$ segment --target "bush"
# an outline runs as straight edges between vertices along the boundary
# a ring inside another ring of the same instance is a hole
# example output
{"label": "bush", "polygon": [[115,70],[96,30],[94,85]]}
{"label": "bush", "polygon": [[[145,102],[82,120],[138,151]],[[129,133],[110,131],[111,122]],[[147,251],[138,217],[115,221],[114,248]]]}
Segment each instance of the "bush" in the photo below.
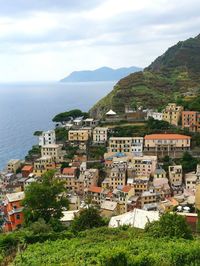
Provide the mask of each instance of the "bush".
{"label": "bush", "polygon": [[185,218],[179,215],[167,213],[162,215],[159,221],[155,221],[146,225],[145,230],[150,235],[154,237],[159,237],[178,238],[191,239],[193,238],[192,233],[187,223],[186,222]]}

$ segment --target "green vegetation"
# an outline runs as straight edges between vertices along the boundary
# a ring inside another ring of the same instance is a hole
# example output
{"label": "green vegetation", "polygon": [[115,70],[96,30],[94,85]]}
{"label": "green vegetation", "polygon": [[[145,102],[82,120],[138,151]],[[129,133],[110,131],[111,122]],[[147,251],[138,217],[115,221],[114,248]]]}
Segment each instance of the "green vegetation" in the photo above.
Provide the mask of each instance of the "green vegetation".
{"label": "green vegetation", "polygon": [[168,237],[169,239],[172,238],[178,238],[193,239],[192,233],[187,223],[186,222],[185,218],[175,213],[173,214],[167,213],[161,216],[159,221],[155,221],[146,225],[145,231],[150,235],[156,238]]}
{"label": "green vegetation", "polygon": [[41,156],[41,147],[38,145],[34,145],[30,151],[28,151],[28,154],[25,158],[26,161],[33,161]]}
{"label": "green vegetation", "polygon": [[89,146],[87,151],[88,159],[89,160],[101,160],[103,157],[105,152],[106,154],[107,150],[106,146]]}
{"label": "green vegetation", "polygon": [[36,136],[38,136],[42,135],[43,131],[35,131],[33,135]]}
{"label": "green vegetation", "polygon": [[78,149],[78,146],[72,147],[74,146],[67,146],[65,147],[66,155],[64,157],[65,159],[72,160],[77,153]]}
{"label": "green vegetation", "polygon": [[175,238],[171,239],[167,238],[155,238],[148,235],[148,234],[132,228],[125,228],[111,229],[104,227],[81,232],[74,238],[71,239],[59,240],[53,242],[48,241],[42,244],[38,243],[29,246],[23,253],[19,253],[14,261],[14,265],[26,266],[29,265],[70,265],[90,265],[115,266],[122,266],[133,265],[142,266],[146,265],[151,266],[159,266],[182,265],[200,265],[200,244],[199,240],[187,240],[179,238]]}
{"label": "green vegetation", "polygon": [[72,118],[82,117],[86,118],[88,117],[88,113],[84,112],[82,112],[82,111],[78,109],[73,109],[75,110],[72,110],[58,114],[51,120],[54,122],[64,122],[68,121]]}
{"label": "green vegetation", "polygon": [[96,208],[92,206],[82,210],[79,215],[80,216],[75,217],[75,218],[72,224],[72,231],[75,232],[83,231],[87,229],[95,228],[100,227],[105,225],[105,223],[101,216],[100,215],[99,210]]}
{"label": "green vegetation", "polygon": [[199,161],[198,159],[193,157],[189,152],[185,152],[182,157],[181,159],[177,159],[174,161],[178,164],[181,164],[184,172],[186,173],[188,172],[195,171],[196,169],[197,164]]}
{"label": "green vegetation", "polygon": [[56,179],[54,179],[54,171],[50,171],[43,175],[40,183],[36,182],[29,185],[25,191],[25,198],[23,202],[24,208],[25,224],[29,225],[33,222],[35,222],[39,219],[44,219],[46,223],[54,223],[54,219],[59,224],[59,220],[62,216],[62,212],[63,208],[68,208],[68,201],[66,197],[60,195],[65,191],[64,184]]}
{"label": "green vegetation", "polygon": [[64,128],[57,128],[55,129],[56,141],[59,142],[65,143],[67,141],[68,137],[68,130]]}
{"label": "green vegetation", "polygon": [[144,71],[131,74],[126,77],[121,79],[114,87],[112,91],[105,97],[98,102],[94,106],[90,111],[91,115],[98,117],[102,117],[110,109],[112,109],[119,114],[125,113],[124,112],[126,104],[134,108],[137,106],[142,106],[145,108],[151,108],[161,110],[170,102],[176,102],[179,98],[179,104],[181,98],[184,98],[185,93],[195,90],[196,91],[192,100],[187,102],[185,101],[183,105],[189,109],[200,111],[200,91],[198,91],[200,79],[200,56],[199,52],[200,42],[200,37],[198,36],[195,38],[191,38],[183,42],[180,42],[167,50],[163,55],[159,57],[147,68]]}

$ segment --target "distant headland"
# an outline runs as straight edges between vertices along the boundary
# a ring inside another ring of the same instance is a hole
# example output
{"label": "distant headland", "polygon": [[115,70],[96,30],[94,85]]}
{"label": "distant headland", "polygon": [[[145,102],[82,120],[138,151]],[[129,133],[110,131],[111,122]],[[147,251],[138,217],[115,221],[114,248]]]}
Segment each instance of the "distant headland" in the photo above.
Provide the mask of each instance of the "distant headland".
{"label": "distant headland", "polygon": [[137,72],[142,70],[142,68],[134,66],[130,67],[126,67],[122,68],[114,69],[107,67],[102,67],[95,70],[91,70],[75,71],[73,72],[69,75],[61,80],[61,82],[82,82],[101,81],[116,81],[132,73]]}

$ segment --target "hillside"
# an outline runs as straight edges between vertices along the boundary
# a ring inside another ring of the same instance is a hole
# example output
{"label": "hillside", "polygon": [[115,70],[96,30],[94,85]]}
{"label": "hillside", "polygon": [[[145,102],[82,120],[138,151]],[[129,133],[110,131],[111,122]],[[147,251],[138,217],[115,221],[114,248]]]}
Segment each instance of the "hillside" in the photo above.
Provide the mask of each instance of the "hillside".
{"label": "hillside", "polygon": [[170,266],[171,265],[200,265],[200,249],[199,240],[192,240],[163,238],[154,238],[149,236],[138,230],[131,228],[111,229],[103,227],[105,228],[94,229],[79,233],[77,237],[70,239],[52,241],[48,241],[44,243],[39,243],[28,245],[27,249],[23,252],[18,254],[14,262],[14,265],[24,266],[29,265],[64,265],[68,266],[91,265],[114,266],[136,265],[140,266],[145,265],[151,266],[162,265]]}
{"label": "hillside", "polygon": [[119,81],[113,88],[112,92],[98,102],[90,111],[93,116],[102,117],[105,112],[111,108],[118,113],[124,112],[125,104],[131,107],[142,106],[148,108],[162,108],[167,102],[174,101],[179,97],[183,97],[183,93],[188,92],[195,93],[195,97],[199,95],[200,69],[200,34],[197,37],[189,39],[185,41],[179,42],[175,45],[167,50],[164,54],[157,58],[151,65],[140,72],[131,74]]}
{"label": "hillside", "polygon": [[132,67],[124,68],[114,69],[107,67],[105,67],[99,68],[95,70],[75,71],[65,78],[60,81],[62,82],[80,82],[99,81],[115,81],[120,79],[132,73],[139,71],[141,71],[141,68],[133,66]]}

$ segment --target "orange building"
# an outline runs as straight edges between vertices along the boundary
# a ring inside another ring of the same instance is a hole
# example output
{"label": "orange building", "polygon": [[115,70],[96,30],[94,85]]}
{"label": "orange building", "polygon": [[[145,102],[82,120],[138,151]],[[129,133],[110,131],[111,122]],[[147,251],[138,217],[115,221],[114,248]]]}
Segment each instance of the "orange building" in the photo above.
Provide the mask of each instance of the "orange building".
{"label": "orange building", "polygon": [[21,227],[22,224],[24,219],[23,210],[23,208],[21,204],[23,199],[24,199],[24,192],[16,192],[18,193],[14,193],[6,194],[5,205],[4,211],[5,221],[3,227],[3,231],[6,232],[13,231]]}
{"label": "orange building", "polygon": [[191,137],[189,136],[178,134],[153,134],[149,135],[146,135],[144,138],[144,150],[147,151],[152,151],[156,153],[160,153],[159,152],[170,154],[170,152],[181,151],[190,150],[190,144],[191,146],[190,140],[191,142]]}
{"label": "orange building", "polygon": [[199,113],[195,111],[183,111],[182,114],[182,128],[188,129],[191,132],[200,132],[200,113]]}
{"label": "orange building", "polygon": [[22,171],[22,176],[26,178],[27,177],[33,172],[33,166],[31,165],[26,165],[22,168],[21,173]]}

